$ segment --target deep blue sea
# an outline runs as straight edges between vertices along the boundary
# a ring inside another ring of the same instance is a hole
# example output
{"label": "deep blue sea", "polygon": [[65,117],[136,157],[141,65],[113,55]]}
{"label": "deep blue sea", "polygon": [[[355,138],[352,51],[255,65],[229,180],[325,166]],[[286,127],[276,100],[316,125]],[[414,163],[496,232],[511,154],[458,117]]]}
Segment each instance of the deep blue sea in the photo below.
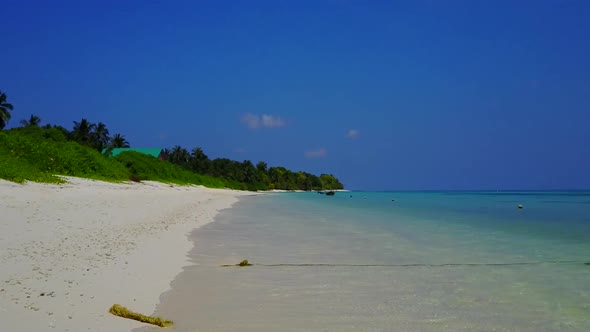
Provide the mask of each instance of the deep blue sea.
{"label": "deep blue sea", "polygon": [[[214,222],[197,230],[191,235],[196,245],[190,256],[194,265],[188,266],[172,285],[172,291],[164,294],[157,313],[175,320],[179,331],[590,331],[590,191],[475,192],[339,192],[333,197],[312,193],[290,193],[245,197],[232,208],[221,212]],[[248,267],[224,267],[220,265],[237,263],[245,258],[255,265]]]}

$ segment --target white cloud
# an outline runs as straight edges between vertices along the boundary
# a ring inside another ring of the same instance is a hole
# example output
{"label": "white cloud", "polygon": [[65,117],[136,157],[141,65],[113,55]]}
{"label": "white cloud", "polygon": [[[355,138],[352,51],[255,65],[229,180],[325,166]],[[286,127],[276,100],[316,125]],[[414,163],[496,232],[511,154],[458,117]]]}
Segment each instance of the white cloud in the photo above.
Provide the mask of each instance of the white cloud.
{"label": "white cloud", "polygon": [[324,148],[320,148],[320,149],[304,151],[306,152],[304,154],[306,158],[324,158],[327,154],[327,150]]}
{"label": "white cloud", "polygon": [[245,114],[242,118],[241,121],[246,124],[249,128],[254,129],[259,128],[260,124],[260,119],[258,115],[256,115],[248,113],[249,114]]}
{"label": "white cloud", "polygon": [[242,117],[241,122],[246,124],[250,129],[257,129],[262,127],[265,128],[275,128],[282,127],[286,125],[286,121],[279,117],[271,115],[265,114],[260,115],[248,113]]}
{"label": "white cloud", "polygon": [[353,139],[357,138],[360,134],[360,132],[356,129],[349,129],[347,133],[347,138]]}
{"label": "white cloud", "polygon": [[263,127],[272,128],[278,127],[282,127],[286,124],[284,120],[279,117],[276,117],[271,115],[263,114],[261,117]]}

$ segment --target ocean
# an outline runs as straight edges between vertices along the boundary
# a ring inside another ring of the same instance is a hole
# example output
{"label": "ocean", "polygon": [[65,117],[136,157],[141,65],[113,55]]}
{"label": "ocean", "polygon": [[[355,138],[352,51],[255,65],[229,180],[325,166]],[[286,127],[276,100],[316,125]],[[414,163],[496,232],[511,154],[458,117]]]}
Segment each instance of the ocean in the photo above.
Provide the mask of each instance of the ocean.
{"label": "ocean", "polygon": [[[156,314],[175,321],[173,330],[184,331],[590,331],[590,191],[475,192],[339,192],[332,197],[315,193],[290,193],[245,197],[232,208],[222,211],[214,222],[194,231],[191,235],[195,245],[190,254],[191,262],[172,284],[172,290],[162,295]],[[246,258],[253,265],[248,267],[224,266],[238,263]]]}

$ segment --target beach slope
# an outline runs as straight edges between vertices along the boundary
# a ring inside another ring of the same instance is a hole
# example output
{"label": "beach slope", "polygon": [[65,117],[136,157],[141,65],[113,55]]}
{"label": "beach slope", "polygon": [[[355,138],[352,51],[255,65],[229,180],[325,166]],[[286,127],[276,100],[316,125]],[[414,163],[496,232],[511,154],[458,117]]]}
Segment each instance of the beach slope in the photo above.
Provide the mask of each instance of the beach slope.
{"label": "beach slope", "polygon": [[68,184],[54,185],[31,183],[21,185],[0,180],[0,320],[5,331],[38,331],[54,329],[61,331],[126,331],[146,324],[117,317],[108,313],[109,306],[117,303],[147,315],[153,314],[161,293],[169,289],[169,284],[188,262],[186,254],[193,247],[187,236],[190,231],[212,221],[218,211],[231,206],[240,196],[249,194],[237,191],[176,186],[153,182],[116,184],[68,177]]}

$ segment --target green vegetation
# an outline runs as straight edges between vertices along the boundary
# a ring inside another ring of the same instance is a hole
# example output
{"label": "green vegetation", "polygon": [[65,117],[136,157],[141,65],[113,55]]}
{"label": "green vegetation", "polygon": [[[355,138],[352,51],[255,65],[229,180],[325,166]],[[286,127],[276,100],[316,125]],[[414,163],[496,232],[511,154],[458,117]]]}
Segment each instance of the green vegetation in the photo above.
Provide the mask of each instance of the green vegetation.
{"label": "green vegetation", "polygon": [[[129,143],[121,133],[111,137],[105,124],[101,122],[95,124],[84,118],[79,121],[74,121],[72,131],[61,126],[41,125],[42,120],[32,113],[29,118],[21,120],[21,126],[0,132],[0,178],[20,183],[28,181],[60,183],[64,181],[55,175],[73,176],[110,181],[136,181],[149,180],[179,184],[193,184],[216,188],[227,188],[252,191],[273,189],[292,190],[322,190],[343,189],[342,185],[332,174],[323,174],[319,176],[304,172],[294,172],[283,167],[269,167],[262,161],[254,165],[249,159],[239,162],[224,158],[210,159],[201,148],[195,148],[190,151],[179,146],[163,150],[164,160],[136,152],[124,152],[109,159],[113,148],[131,147]],[[11,116],[13,106],[7,103],[6,95],[0,91],[0,130],[4,128]]]}
{"label": "green vegetation", "polygon": [[28,180],[28,181],[49,183],[63,183],[63,180],[49,173],[43,172],[31,165],[26,161],[7,155],[4,150],[0,149],[0,178],[19,183],[23,183]]}
{"label": "green vegetation", "polygon": [[130,152],[123,153],[111,159],[123,164],[128,170],[131,178],[137,181],[148,180],[179,184],[188,184],[203,185],[207,187],[218,188],[223,188],[230,185],[220,179],[194,173],[177,166],[168,162],[160,160],[154,157],[136,152]]}
{"label": "green vegetation", "polygon": [[179,184],[191,184],[217,188],[241,188],[241,184],[231,182],[205,175],[197,174],[165,161],[160,160],[151,156],[135,152],[125,152],[113,158],[109,158],[90,148],[71,141],[65,140],[57,128],[17,128],[7,131],[0,132],[0,178],[21,183],[26,180],[38,182],[59,183],[64,182],[57,175],[74,176],[108,181],[149,180]]}
{"label": "green vegetation", "polygon": [[123,135],[119,134],[115,134],[111,139],[110,143],[111,143],[109,147],[112,148],[126,148],[130,147],[130,145]]}
{"label": "green vegetation", "polygon": [[0,173],[0,177],[18,182],[25,180],[43,182],[61,182],[54,175],[64,175],[112,181],[121,181],[129,179],[129,172],[122,164],[104,157],[98,152],[70,141],[55,141],[44,136],[52,136],[52,129],[38,128],[34,131],[26,130],[19,130],[0,132],[0,151],[2,167]]}
{"label": "green vegetation", "polygon": [[294,172],[283,167],[268,167],[266,163],[262,161],[258,163],[254,166],[252,162],[248,160],[240,162],[224,158],[210,160],[201,148],[195,148],[191,152],[179,146],[175,146],[173,149],[164,151],[169,161],[190,171],[222,178],[235,183],[242,183],[246,190],[266,190],[270,189],[293,190],[304,190],[343,189],[343,185],[332,174],[323,174],[319,176],[304,172]]}
{"label": "green vegetation", "polygon": [[164,320],[161,318],[148,316],[131,311],[125,307],[118,304],[114,304],[109,310],[110,313],[117,316],[134,320],[162,327],[169,327],[173,325],[173,322],[168,320]]}
{"label": "green vegetation", "polygon": [[13,110],[13,105],[8,103],[6,94],[0,90],[0,130],[4,129],[11,117],[11,115],[9,111]]}
{"label": "green vegetation", "polygon": [[21,120],[20,122],[23,127],[38,127],[41,121],[41,119],[37,116],[32,114],[28,120]]}

